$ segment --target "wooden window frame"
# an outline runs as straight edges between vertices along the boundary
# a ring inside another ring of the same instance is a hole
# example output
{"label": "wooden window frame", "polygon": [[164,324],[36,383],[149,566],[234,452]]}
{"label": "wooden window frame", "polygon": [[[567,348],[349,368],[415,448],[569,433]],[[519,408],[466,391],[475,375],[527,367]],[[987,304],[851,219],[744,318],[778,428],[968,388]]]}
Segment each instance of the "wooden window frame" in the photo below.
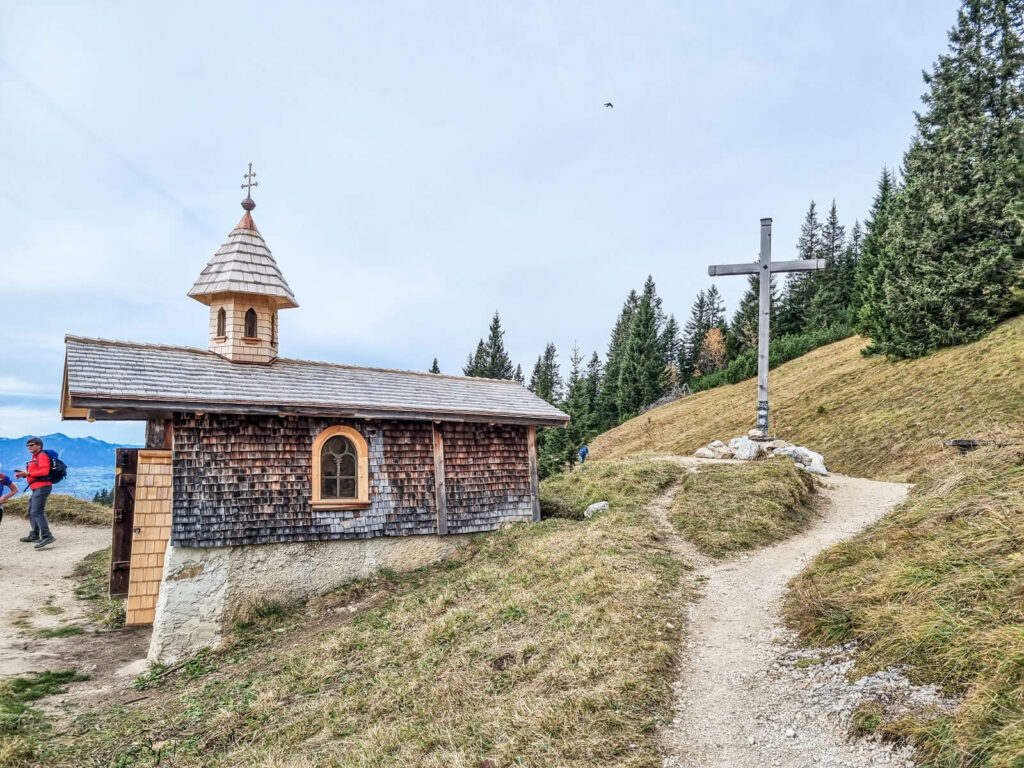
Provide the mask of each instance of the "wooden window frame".
{"label": "wooden window frame", "polygon": [[227,333],[227,319],[225,307],[220,307],[217,312],[216,319],[216,330],[215,337],[219,339],[226,339]]}
{"label": "wooden window frame", "polygon": [[[311,507],[319,509],[364,509],[369,507],[369,473],[368,446],[364,437],[355,429],[349,426],[337,425],[328,428],[319,433],[313,442],[312,455],[312,488]],[[357,499],[322,499],[322,489],[321,452],[324,445],[328,440],[336,436],[346,437],[353,445],[357,455]]]}
{"label": "wooden window frame", "polygon": [[[243,317],[243,340],[248,341],[254,341],[258,340],[259,326],[259,316],[255,309],[251,307],[248,308]],[[253,320],[251,330],[249,326],[249,314],[252,313]],[[250,336],[249,330],[254,331]]]}

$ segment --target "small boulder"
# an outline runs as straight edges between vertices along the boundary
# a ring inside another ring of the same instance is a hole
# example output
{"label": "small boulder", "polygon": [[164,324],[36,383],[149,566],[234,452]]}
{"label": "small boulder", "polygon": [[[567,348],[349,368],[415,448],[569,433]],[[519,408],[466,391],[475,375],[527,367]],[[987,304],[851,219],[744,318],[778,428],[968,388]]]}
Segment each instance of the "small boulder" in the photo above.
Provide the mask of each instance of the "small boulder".
{"label": "small boulder", "polygon": [[733,452],[726,444],[719,440],[715,440],[707,446],[707,449],[712,452],[714,459],[728,459],[733,457]]}
{"label": "small boulder", "polygon": [[591,519],[596,512],[607,510],[609,508],[609,504],[606,500],[589,505],[584,512],[584,519]]}
{"label": "small boulder", "polygon": [[812,464],[814,463],[805,466],[799,465],[806,471],[810,473],[822,476],[827,476],[829,473],[823,464]]}
{"label": "small boulder", "polygon": [[761,444],[745,437],[730,441],[730,448],[733,452],[734,458],[741,460],[755,460],[765,454]]}
{"label": "small boulder", "polygon": [[705,459],[713,459],[717,458],[717,457],[714,451],[707,447],[702,447],[697,450],[694,454],[695,457]]}

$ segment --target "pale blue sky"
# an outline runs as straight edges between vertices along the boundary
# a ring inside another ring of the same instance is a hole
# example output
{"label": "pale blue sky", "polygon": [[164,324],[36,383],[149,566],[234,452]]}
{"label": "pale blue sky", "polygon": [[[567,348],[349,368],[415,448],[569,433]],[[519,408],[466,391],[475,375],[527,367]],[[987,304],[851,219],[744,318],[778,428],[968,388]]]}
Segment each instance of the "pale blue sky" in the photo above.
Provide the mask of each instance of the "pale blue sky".
{"label": "pale blue sky", "polygon": [[[0,436],[61,431],[123,441],[140,440],[138,424],[60,423],[57,408],[65,333],[206,347],[207,309],[184,294],[241,215],[241,175],[252,160],[259,179],[254,217],[302,306],[280,316],[282,356],[425,370],[436,355],[444,372],[457,373],[496,309],[502,314],[508,348],[527,373],[546,342],[556,343],[564,369],[572,343],[602,353],[624,295],[652,272],[667,309],[683,322],[697,290],[709,286],[706,264],[755,258],[760,216],[773,216],[775,257],[790,257],[809,200],[824,208],[835,198],[844,224],[865,216],[882,165],[898,166],[924,88],[920,75],[943,50],[959,4],[953,0],[865,0],[861,2],[531,2],[231,3],[5,2],[0,10],[0,256],[2,260]],[[731,312],[744,286],[740,277],[717,281]]]}

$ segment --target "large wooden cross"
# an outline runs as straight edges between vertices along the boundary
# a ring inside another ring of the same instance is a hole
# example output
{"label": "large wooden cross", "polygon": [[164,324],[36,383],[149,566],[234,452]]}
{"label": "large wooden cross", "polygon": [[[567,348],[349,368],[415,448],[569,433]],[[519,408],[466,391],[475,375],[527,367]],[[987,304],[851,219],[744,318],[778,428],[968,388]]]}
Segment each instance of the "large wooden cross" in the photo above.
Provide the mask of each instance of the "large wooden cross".
{"label": "large wooden cross", "polygon": [[709,276],[749,274],[757,274],[759,278],[758,374],[758,398],[756,427],[762,439],[769,439],[769,413],[768,380],[771,301],[771,275],[775,273],[815,271],[825,269],[825,259],[806,259],[778,262],[771,262],[771,218],[762,218],[761,225],[759,261],[752,263],[708,266]]}

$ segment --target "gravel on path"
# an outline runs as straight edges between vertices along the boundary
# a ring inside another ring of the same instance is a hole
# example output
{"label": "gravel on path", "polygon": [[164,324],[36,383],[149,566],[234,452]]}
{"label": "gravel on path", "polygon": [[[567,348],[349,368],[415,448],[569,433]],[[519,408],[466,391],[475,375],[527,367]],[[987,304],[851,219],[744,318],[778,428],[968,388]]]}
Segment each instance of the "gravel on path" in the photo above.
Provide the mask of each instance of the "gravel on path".
{"label": "gravel on path", "polygon": [[[775,768],[858,768],[879,765],[913,765],[911,749],[847,737],[848,716],[859,686],[848,683],[836,668],[850,669],[848,657],[832,663],[797,666],[796,657],[807,652],[798,649],[795,636],[781,625],[781,605],[787,583],[820,551],[849,538],[903,501],[910,487],[831,474],[820,491],[825,498],[821,517],[810,529],[777,545],[724,561],[691,556],[689,561],[697,565],[694,577],[703,594],[691,607],[682,678],[674,685],[678,696],[675,719],[663,732],[666,768]],[[901,686],[899,674],[885,680]]]}

